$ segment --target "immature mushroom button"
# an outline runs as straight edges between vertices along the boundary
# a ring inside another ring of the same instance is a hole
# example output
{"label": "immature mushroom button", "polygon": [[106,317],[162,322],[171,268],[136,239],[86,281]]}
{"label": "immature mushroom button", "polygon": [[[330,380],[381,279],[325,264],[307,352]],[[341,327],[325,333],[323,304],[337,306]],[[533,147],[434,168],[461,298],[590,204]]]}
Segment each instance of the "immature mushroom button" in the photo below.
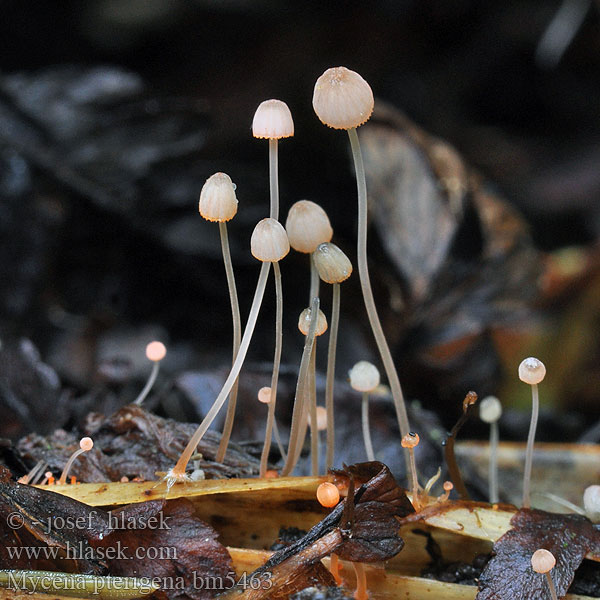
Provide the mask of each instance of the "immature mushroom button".
{"label": "immature mushroom button", "polygon": [[358,361],[349,372],[350,384],[354,390],[362,392],[371,392],[380,384],[380,373],[376,366],[367,361]]}
{"label": "immature mushroom button", "polygon": [[340,499],[339,489],[333,484],[328,482],[324,482],[319,485],[316,493],[317,499],[321,505],[327,508],[331,508],[337,505]]}
{"label": "immature mushroom button", "polygon": [[352,264],[344,252],[339,247],[332,243],[328,242],[324,242],[319,245],[314,252],[313,257],[320,278],[325,282],[331,284],[336,284],[344,281],[349,278],[352,272]]}
{"label": "immature mushroom button", "polygon": [[374,107],[374,100],[372,91],[368,83],[357,73],[344,67],[334,67],[326,70],[318,79],[315,85],[313,96],[313,107],[318,117],[325,125],[337,129],[348,129],[360,126],[370,118]]}
{"label": "immature mushroom button", "polygon": [[[305,308],[299,316],[298,327],[301,333],[306,336],[308,333],[310,325],[312,312],[310,308]],[[315,335],[318,336],[322,335],[327,329],[327,320],[325,314],[319,309],[318,313],[316,330]]]}
{"label": "immature mushroom button", "polygon": [[600,485],[591,485],[584,490],[583,501],[585,512],[589,519],[595,523],[600,523]]}

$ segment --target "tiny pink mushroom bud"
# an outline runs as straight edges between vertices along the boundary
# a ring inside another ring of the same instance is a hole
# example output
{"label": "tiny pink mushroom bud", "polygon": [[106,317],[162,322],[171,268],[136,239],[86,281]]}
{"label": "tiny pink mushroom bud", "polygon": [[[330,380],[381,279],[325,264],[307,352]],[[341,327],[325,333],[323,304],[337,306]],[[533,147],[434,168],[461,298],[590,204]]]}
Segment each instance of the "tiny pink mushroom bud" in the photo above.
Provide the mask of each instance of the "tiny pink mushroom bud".
{"label": "tiny pink mushroom bud", "polygon": [[153,341],[146,346],[146,356],[150,361],[154,363],[148,379],[144,387],[132,404],[141,405],[153,386],[159,373],[160,363],[166,356],[166,348],[164,344],[159,341]]}
{"label": "tiny pink mushroom bud", "polygon": [[269,404],[271,400],[271,388],[267,386],[263,386],[265,387],[260,388],[257,395],[259,402],[266,404]]}
{"label": "tiny pink mushroom bud", "polygon": [[159,341],[153,341],[147,345],[146,350],[146,356],[149,360],[153,362],[157,362],[161,361],[165,358],[166,354],[166,348],[164,344]]}
{"label": "tiny pink mushroom bud", "polygon": [[74,452],[68,460],[59,479],[58,484],[62,485],[66,483],[66,479],[69,471],[75,459],[83,453],[91,450],[94,444],[92,439],[89,437],[83,437],[80,441],[79,445],[79,449]]}

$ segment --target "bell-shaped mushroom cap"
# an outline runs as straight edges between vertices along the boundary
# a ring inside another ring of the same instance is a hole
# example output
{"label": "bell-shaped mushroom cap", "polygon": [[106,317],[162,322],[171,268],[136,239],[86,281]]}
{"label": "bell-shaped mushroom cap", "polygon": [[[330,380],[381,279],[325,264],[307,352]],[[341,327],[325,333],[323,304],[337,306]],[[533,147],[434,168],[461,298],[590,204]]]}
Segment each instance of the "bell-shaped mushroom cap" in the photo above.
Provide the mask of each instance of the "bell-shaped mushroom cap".
{"label": "bell-shaped mushroom cap", "polygon": [[349,129],[360,126],[370,118],[374,107],[374,100],[372,91],[369,85],[359,74],[344,67],[337,67],[326,70],[318,79],[315,85],[313,97],[313,107],[318,117],[325,125],[337,129]]}
{"label": "bell-shaped mushroom cap", "polygon": [[521,381],[531,385],[539,384],[544,378],[546,374],[546,369],[544,364],[538,359],[533,357],[530,357],[523,360],[520,364],[518,370],[518,374]]}
{"label": "bell-shaped mushroom cap", "polygon": [[288,213],[285,225],[291,247],[298,252],[307,253],[313,253],[319,244],[330,241],[333,234],[329,219],[325,211],[317,204],[308,200],[300,200],[293,204]]}
{"label": "bell-shaped mushroom cap", "polygon": [[332,284],[344,282],[352,274],[352,264],[346,255],[339,247],[332,243],[328,242],[319,245],[313,253],[313,260],[320,277],[324,282]]}
{"label": "bell-shaped mushroom cap", "polygon": [[208,178],[203,186],[200,194],[199,207],[199,211],[202,217],[210,221],[226,222],[232,219],[237,212],[238,202],[235,192],[235,187],[231,179],[227,174],[218,172]]}
{"label": "bell-shaped mushroom cap", "polygon": [[367,361],[358,361],[349,372],[350,384],[354,390],[362,392],[371,392],[380,384],[380,373],[376,366]]}
{"label": "bell-shaped mushroom cap", "polygon": [[542,574],[547,573],[553,569],[556,563],[556,560],[553,554],[549,551],[545,549],[537,549],[533,554],[531,558],[531,564],[534,571]]}
{"label": "bell-shaped mushroom cap", "polygon": [[583,501],[585,512],[589,519],[595,523],[600,523],[600,485],[591,485],[584,490]]}
{"label": "bell-shaped mushroom cap", "polygon": [[502,406],[498,398],[494,396],[488,396],[481,401],[479,405],[479,414],[482,421],[490,424],[498,421],[502,414]]}
{"label": "bell-shaped mushroom cap", "polygon": [[278,262],[288,254],[290,247],[286,232],[282,225],[276,220],[272,218],[265,218],[256,225],[251,237],[251,252],[254,257],[263,262]]}
{"label": "bell-shaped mushroom cap", "polygon": [[287,104],[280,100],[272,99],[264,101],[260,104],[255,113],[253,120],[252,128],[253,136],[257,138],[272,139],[278,139],[290,137],[294,135],[294,125],[291,113]]}
{"label": "bell-shaped mushroom cap", "polygon": [[[298,326],[299,329],[303,335],[308,335],[311,319],[311,315],[312,311],[311,308],[306,308],[301,313],[299,317]],[[326,331],[328,326],[325,314],[319,309],[318,314],[315,336],[320,336]]]}

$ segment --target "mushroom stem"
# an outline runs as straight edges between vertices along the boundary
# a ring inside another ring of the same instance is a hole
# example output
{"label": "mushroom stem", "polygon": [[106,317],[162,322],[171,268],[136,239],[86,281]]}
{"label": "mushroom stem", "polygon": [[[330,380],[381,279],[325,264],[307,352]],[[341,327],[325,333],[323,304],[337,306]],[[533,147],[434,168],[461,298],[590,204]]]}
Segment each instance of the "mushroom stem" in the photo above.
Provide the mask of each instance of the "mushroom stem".
{"label": "mushroom stem", "polygon": [[276,418],[274,418],[273,425],[273,431],[280,454],[284,462],[284,464],[287,459],[287,454],[284,448],[280,434]]}
{"label": "mushroom stem", "polygon": [[278,220],[279,208],[279,195],[278,172],[278,139],[271,138],[269,141],[269,166],[270,188],[270,217],[274,219]]}
{"label": "mushroom stem", "polygon": [[319,296],[320,286],[320,279],[318,271],[315,264],[313,255],[311,252],[310,257],[310,284],[309,301],[309,305],[312,301],[312,299]]}
{"label": "mushroom stem", "polygon": [[403,395],[399,380],[391,354],[381,326],[374,300],[369,275],[367,260],[367,198],[365,170],[356,128],[352,128],[348,131],[355,167],[358,197],[358,235],[357,258],[360,282],[367,314],[384,367],[391,390],[400,431],[403,438],[409,431],[409,423]]}
{"label": "mushroom stem", "polygon": [[316,379],[315,375],[316,367],[316,347],[317,343],[316,338],[312,348],[311,354],[309,374],[310,411],[311,452],[311,475],[317,476],[319,469],[319,432],[317,423],[316,396]]}
{"label": "mushroom stem", "polygon": [[308,409],[308,398],[309,394],[308,383],[308,372],[311,355],[314,344],[318,319],[319,305],[319,300],[316,296],[312,301],[310,326],[305,341],[298,377],[288,445],[288,452],[287,459],[281,473],[282,476],[288,476],[293,470],[297,462],[305,435],[306,429],[306,413]]}
{"label": "mushroom stem", "polygon": [[375,459],[371,438],[369,424],[369,392],[363,392],[361,409],[362,423],[362,430],[366,453],[369,461],[374,461]]}
{"label": "mushroom stem", "polygon": [[[282,329],[283,307],[283,298],[281,274],[278,262],[274,262],[273,265],[276,293],[276,331],[275,348],[272,373],[266,430],[260,465],[260,477],[264,477],[267,469],[267,462],[271,444],[272,434],[275,418],[275,411],[278,381],[282,349],[282,341],[283,333]],[[270,140],[270,143],[276,140]]]}
{"label": "mushroom stem", "polygon": [[327,415],[327,434],[326,469],[327,471],[333,467],[335,442],[334,425],[334,387],[337,338],[339,325],[340,307],[340,285],[334,282],[332,293],[332,314],[329,332],[328,349],[328,359],[326,379],[326,387],[325,400]]}
{"label": "mushroom stem", "polygon": [[368,600],[367,583],[365,570],[363,564],[358,562],[352,562],[354,569],[356,577],[356,589],[353,596],[355,600]]}
{"label": "mushroom stem", "polygon": [[[241,337],[241,323],[240,312],[228,238],[226,222],[219,222],[219,228],[222,251],[230,299],[233,325],[233,357],[232,361],[234,362],[239,350]],[[228,406],[222,436],[216,456],[216,462],[222,462],[225,456],[230,438],[234,422],[237,399],[239,378],[236,378],[229,396]]]}
{"label": "mushroom stem", "polygon": [[488,474],[489,482],[489,501],[493,504],[499,502],[498,481],[498,454],[499,432],[498,422],[490,423],[489,464],[489,470]]}
{"label": "mushroom stem", "polygon": [[536,431],[539,412],[539,397],[537,384],[532,384],[532,412],[527,442],[525,460],[523,487],[523,508],[530,508],[531,504],[530,493],[530,484],[532,468],[533,454]]}
{"label": "mushroom stem", "polygon": [[261,268],[257,285],[247,322],[236,358],[229,374],[222,388],[213,405],[194,433],[174,467],[167,473],[166,478],[171,486],[178,479],[185,479],[186,466],[202,438],[218,414],[238,377],[247,353],[254,330],[265,290],[269,272],[270,262],[263,262]]}
{"label": "mushroom stem", "polygon": [[152,370],[148,379],[144,387],[132,404],[141,405],[148,394],[152,388],[156,380],[160,367],[160,361],[156,361],[153,365]]}
{"label": "mushroom stem", "polygon": [[332,553],[330,557],[330,572],[333,577],[338,587],[342,584],[342,579],[340,575],[341,565],[339,562],[339,558],[337,554]]}
{"label": "mushroom stem", "polygon": [[556,590],[550,572],[546,572],[548,573],[545,573],[547,583],[550,593],[552,600],[558,600],[558,598]]}
{"label": "mushroom stem", "polygon": [[91,438],[83,438],[80,442],[80,448],[75,451],[70,457],[65,465],[65,466],[58,481],[58,485],[62,485],[66,484],[67,476],[71,467],[76,459],[82,454],[88,451],[93,447],[93,443]]}
{"label": "mushroom stem", "polygon": [[408,450],[409,454],[411,479],[412,483],[411,490],[412,488],[412,503],[414,507],[417,512],[421,509],[421,504],[419,490],[419,486],[417,474],[415,457],[414,452],[414,448],[409,448]]}

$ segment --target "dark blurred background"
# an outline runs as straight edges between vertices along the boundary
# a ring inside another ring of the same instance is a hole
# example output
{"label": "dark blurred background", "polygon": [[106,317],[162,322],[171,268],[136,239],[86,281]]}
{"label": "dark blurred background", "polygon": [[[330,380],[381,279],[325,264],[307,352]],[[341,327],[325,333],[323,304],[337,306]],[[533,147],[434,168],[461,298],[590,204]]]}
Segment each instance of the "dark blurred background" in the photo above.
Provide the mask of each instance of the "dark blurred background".
{"label": "dark blurred background", "polygon": [[[4,0],[0,30],[0,398],[8,414],[0,434],[13,438],[29,431],[73,426],[88,409],[111,411],[134,398],[149,369],[143,347],[154,338],[164,339],[169,349],[157,390],[163,413],[182,419],[197,419],[212,399],[230,360],[230,314],[216,226],[201,221],[196,200],[207,176],[225,170],[237,185],[239,212],[229,229],[244,319],[252,297],[259,267],[248,251],[252,228],[268,211],[267,143],[250,137],[253,112],[262,100],[275,97],[289,103],[297,134],[279,145],[282,217],[293,202],[306,197],[326,207],[335,232],[333,240],[355,260],[356,192],[345,134],[322,127],[311,108],[314,80],[329,66],[344,65],[364,75],[376,94],[376,116],[362,130],[373,210],[370,244],[373,283],[407,396],[435,412],[447,428],[456,419],[466,390],[498,394],[508,409],[504,434],[522,439],[527,426],[518,409],[528,406],[528,390],[516,380],[516,365],[531,353],[547,363],[542,439],[578,439],[599,416],[600,233],[600,10],[597,2],[437,0],[326,3],[225,0],[73,0],[59,3]],[[308,302],[308,257],[291,253],[282,265],[285,290],[284,388],[292,395],[302,344],[296,318]],[[355,361],[375,357],[355,275],[343,288],[338,375],[340,381]],[[248,360],[252,386],[268,385],[273,348],[273,299],[268,293]],[[323,309],[329,313],[329,290],[323,289]],[[325,370],[325,343],[321,343],[320,370]],[[259,435],[242,428],[237,437]]]}

